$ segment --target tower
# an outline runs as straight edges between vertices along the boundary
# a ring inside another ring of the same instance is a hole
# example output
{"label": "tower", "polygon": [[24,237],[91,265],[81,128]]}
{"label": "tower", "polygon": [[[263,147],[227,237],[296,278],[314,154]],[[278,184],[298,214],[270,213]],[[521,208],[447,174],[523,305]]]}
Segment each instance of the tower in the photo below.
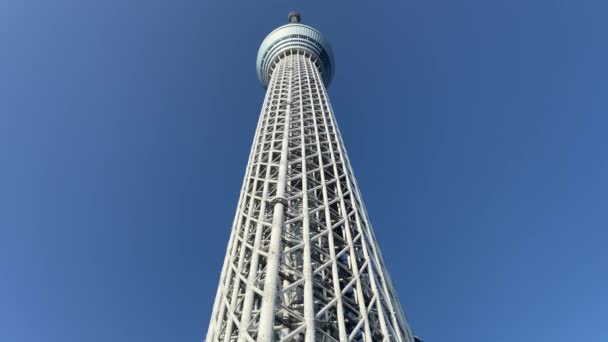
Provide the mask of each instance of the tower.
{"label": "tower", "polygon": [[326,90],[333,77],[335,65],[331,45],[316,29],[300,23],[300,13],[290,12],[287,24],[272,31],[261,44],[257,58],[257,77],[267,89],[246,171],[218,288],[206,340],[210,342],[237,341],[261,342],[278,341],[328,342],[333,341],[387,341],[414,342],[413,337],[385,266],[343,143]]}

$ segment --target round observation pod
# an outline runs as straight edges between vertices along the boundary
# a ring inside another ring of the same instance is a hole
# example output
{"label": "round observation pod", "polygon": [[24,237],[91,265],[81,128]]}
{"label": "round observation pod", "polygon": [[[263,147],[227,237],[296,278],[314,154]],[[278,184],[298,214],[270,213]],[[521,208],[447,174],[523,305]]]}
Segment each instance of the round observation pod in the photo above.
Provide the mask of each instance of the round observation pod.
{"label": "round observation pod", "polygon": [[323,81],[326,87],[328,87],[333,77],[335,67],[333,53],[331,46],[326,38],[317,30],[309,26],[300,23],[301,15],[297,12],[290,12],[288,16],[289,23],[278,28],[271,32],[263,41],[258,51],[256,66],[258,78],[264,87],[267,87],[274,67],[281,57],[290,52],[299,51],[309,54],[317,61],[317,65]]}

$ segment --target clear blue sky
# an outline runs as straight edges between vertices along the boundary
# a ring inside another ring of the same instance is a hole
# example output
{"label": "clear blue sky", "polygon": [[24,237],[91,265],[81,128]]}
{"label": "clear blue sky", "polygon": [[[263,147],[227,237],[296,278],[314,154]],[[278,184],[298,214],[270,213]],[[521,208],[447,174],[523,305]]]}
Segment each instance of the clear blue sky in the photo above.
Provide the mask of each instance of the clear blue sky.
{"label": "clear blue sky", "polygon": [[603,1],[404,1],[399,3],[282,1],[250,2],[83,0],[36,1],[5,0],[0,3],[0,341],[115,342],[200,341],[205,334],[249,150],[264,93],[255,76],[255,58],[260,41],[274,28],[285,23],[288,10],[301,9],[304,22],[319,28],[333,43],[337,66],[330,97],[382,249],[414,330],[429,342],[608,341],[608,80],[607,7]]}

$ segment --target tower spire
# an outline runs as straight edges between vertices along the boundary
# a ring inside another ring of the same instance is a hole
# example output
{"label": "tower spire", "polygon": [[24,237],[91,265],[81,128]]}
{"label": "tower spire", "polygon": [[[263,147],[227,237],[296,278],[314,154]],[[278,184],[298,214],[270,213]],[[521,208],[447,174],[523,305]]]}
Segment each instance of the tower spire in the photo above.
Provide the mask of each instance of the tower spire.
{"label": "tower spire", "polygon": [[291,23],[300,23],[301,21],[301,15],[299,12],[295,11],[291,11],[288,15],[288,22]]}

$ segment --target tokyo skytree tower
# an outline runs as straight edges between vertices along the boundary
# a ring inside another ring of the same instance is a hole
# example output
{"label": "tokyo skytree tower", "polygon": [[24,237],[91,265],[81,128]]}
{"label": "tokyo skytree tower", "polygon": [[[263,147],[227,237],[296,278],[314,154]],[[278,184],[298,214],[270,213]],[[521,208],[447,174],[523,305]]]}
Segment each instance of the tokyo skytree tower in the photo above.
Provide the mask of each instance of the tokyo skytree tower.
{"label": "tokyo skytree tower", "polygon": [[300,13],[291,12],[287,24],[272,31],[262,42],[257,58],[257,77],[267,89],[247,167],[216,296],[206,342],[247,341],[251,342],[290,341],[316,342],[323,341],[386,341],[415,342],[385,266],[342,140],[326,90],[333,77],[335,66],[331,45],[316,29],[300,23]]}

